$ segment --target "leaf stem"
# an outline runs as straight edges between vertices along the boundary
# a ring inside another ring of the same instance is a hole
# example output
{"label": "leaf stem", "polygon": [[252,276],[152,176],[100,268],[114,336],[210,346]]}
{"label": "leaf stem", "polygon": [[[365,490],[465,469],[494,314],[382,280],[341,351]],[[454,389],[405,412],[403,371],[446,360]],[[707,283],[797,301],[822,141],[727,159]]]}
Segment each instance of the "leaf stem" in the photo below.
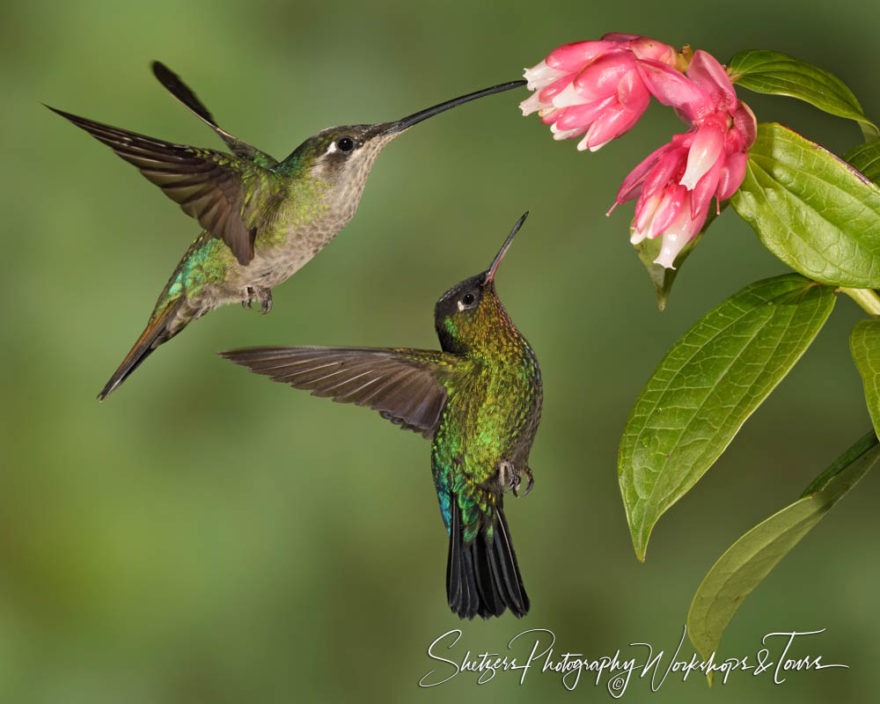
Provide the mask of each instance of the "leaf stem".
{"label": "leaf stem", "polygon": [[880,316],[880,296],[872,289],[839,287],[839,291],[849,296],[864,310],[870,315],[875,316]]}
{"label": "leaf stem", "polygon": [[880,138],[880,129],[872,122],[866,119],[864,122],[859,122],[859,126],[865,139],[865,142],[870,142]]}

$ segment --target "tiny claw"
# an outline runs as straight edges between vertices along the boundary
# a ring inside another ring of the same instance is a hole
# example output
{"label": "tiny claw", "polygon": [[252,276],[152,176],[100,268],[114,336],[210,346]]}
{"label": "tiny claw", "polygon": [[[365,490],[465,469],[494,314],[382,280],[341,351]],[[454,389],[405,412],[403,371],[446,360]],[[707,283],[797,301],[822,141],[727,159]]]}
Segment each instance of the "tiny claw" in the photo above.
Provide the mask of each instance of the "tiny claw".
{"label": "tiny claw", "polygon": [[504,491],[512,491],[515,496],[519,497],[520,493],[519,489],[521,484],[523,474],[527,475],[528,481],[525,491],[522,495],[528,494],[532,487],[533,481],[531,470],[527,467],[522,470],[518,470],[512,462],[505,460],[499,463],[498,470],[498,480]]}
{"label": "tiny claw", "polygon": [[242,299],[242,307],[251,309],[256,301],[260,304],[260,310],[261,314],[266,314],[272,309],[272,300],[271,289],[263,287],[256,287],[248,286],[243,290]]}
{"label": "tiny claw", "polygon": [[271,311],[273,301],[272,300],[271,290],[267,288],[261,289],[261,293],[260,302],[261,303],[260,312],[265,315]]}
{"label": "tiny claw", "polygon": [[[515,484],[513,487],[513,493],[518,499],[520,496],[524,497],[528,495],[532,489],[534,482],[533,474],[530,468],[527,466],[517,475]],[[527,478],[527,483],[524,491],[520,495],[519,488],[523,473]]]}

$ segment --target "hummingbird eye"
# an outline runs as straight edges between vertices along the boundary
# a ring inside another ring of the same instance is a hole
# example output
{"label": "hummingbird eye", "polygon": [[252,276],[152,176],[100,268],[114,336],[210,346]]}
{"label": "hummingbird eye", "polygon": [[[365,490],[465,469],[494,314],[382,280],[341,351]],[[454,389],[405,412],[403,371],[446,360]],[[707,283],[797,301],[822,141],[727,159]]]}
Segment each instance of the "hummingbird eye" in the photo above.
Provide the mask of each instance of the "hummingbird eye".
{"label": "hummingbird eye", "polygon": [[461,311],[471,308],[475,304],[476,300],[476,296],[472,292],[468,292],[461,297],[458,302],[458,309]]}
{"label": "hummingbird eye", "polygon": [[342,137],[336,143],[339,150],[343,152],[349,152],[353,150],[355,146],[354,140],[349,137]]}

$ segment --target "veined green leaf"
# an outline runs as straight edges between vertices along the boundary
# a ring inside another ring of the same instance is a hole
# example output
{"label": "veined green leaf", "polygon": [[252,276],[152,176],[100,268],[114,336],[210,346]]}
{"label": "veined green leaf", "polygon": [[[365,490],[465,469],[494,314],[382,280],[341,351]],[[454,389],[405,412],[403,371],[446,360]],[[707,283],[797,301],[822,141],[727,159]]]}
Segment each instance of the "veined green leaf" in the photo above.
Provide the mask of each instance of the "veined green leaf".
{"label": "veined green leaf", "polygon": [[880,188],[832,153],[781,125],[764,123],[759,125],[758,136],[750,151],[745,180],[730,201],[737,213],[753,227],[764,245],[791,268],[809,278],[831,285],[858,288],[880,288]]}
{"label": "veined green leaf", "polygon": [[832,115],[854,120],[861,126],[866,139],[880,137],[880,131],[865,115],[860,103],[845,83],[828,71],[785,54],[766,50],[751,50],[737,53],[728,64],[728,73],[733,83],[758,93],[794,97]]}
{"label": "veined green leaf", "polygon": [[687,628],[690,639],[700,656],[705,659],[713,652],[717,652],[723,632],[742,602],[764,579],[775,566],[821,519],[830,508],[858,482],[861,478],[880,458],[880,445],[874,432],[863,437],[837,460],[810,485],[800,499],[758,524],[735,542],[715,563],[698,588],[691,603],[687,620]]}
{"label": "veined green leaf", "polygon": [[880,435],[880,318],[872,318],[858,322],[850,335],[850,346],[852,355],[863,382],[866,401],[875,431]]}
{"label": "veined green leaf", "polygon": [[618,461],[619,482],[636,554],[643,561],[650,533],[659,517],[694,485],[722,453],[744,423],[802,355],[826,321],[835,303],[833,290],[792,274],[755,282],[708,312],[671,348],[642,391],[631,412],[621,439]]}

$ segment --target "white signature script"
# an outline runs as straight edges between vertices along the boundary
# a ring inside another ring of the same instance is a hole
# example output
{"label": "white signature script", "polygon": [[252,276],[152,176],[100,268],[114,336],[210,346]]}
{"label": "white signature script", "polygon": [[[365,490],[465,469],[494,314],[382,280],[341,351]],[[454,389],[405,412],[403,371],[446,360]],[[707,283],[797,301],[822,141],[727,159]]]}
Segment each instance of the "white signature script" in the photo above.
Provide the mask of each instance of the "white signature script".
{"label": "white signature script", "polygon": [[505,652],[474,652],[469,649],[462,655],[454,656],[453,652],[463,636],[462,629],[453,629],[439,636],[428,646],[427,653],[433,668],[419,679],[419,686],[425,688],[440,686],[461,675],[475,676],[477,685],[486,685],[503,673],[512,673],[522,686],[532,674],[551,674],[559,677],[564,688],[572,692],[583,679],[598,687],[604,685],[613,698],[621,698],[626,692],[633,678],[648,680],[652,691],[657,692],[671,676],[685,681],[694,673],[715,676],[725,685],[734,673],[771,677],[774,684],[780,685],[796,673],[834,668],[848,669],[848,665],[824,662],[821,655],[802,651],[807,640],[824,633],[825,629],[809,631],[779,631],[765,634],[756,653],[735,657],[719,658],[714,652],[706,659],[702,659],[695,653],[689,658],[681,656],[687,632],[686,626],[674,652],[667,656],[664,650],[655,651],[651,644],[642,642],[629,643],[625,655],[619,648],[611,655],[592,656],[558,648],[556,633],[547,629],[531,629],[520,632],[508,641]]}

